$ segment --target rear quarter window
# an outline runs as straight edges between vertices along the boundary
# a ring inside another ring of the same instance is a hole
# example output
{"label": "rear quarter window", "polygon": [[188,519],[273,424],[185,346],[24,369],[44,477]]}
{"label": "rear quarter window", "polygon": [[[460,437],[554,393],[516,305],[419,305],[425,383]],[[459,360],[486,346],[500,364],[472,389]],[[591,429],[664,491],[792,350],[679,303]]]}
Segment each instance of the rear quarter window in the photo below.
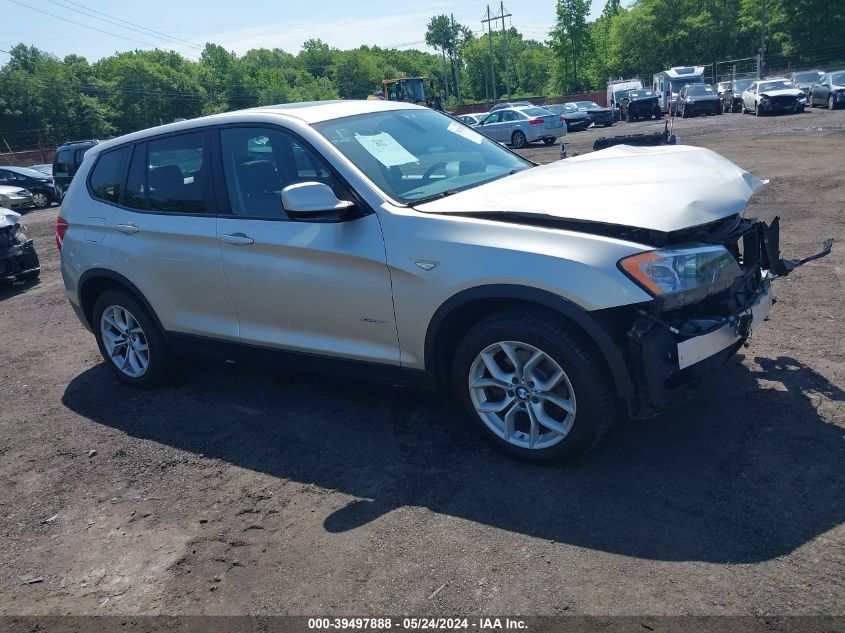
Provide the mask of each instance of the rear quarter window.
{"label": "rear quarter window", "polygon": [[69,149],[60,149],[57,153],[55,161],[54,171],[57,175],[62,174],[68,175],[72,170],[73,150],[68,148]]}
{"label": "rear quarter window", "polygon": [[90,191],[95,198],[108,202],[115,203],[119,202],[122,191],[126,164],[129,153],[129,147],[123,147],[101,154],[97,159],[89,178]]}

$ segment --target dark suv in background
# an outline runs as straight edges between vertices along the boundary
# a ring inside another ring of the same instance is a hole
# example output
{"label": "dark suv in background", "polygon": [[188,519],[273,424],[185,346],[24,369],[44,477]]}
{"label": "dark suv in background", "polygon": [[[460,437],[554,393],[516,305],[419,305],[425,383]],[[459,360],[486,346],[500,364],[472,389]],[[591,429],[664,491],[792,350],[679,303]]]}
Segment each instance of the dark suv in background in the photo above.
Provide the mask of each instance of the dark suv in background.
{"label": "dark suv in background", "polygon": [[83,160],[86,152],[100,142],[99,140],[82,140],[66,142],[57,148],[53,164],[53,176],[55,184],[59,197],[59,202],[63,198],[66,191]]}
{"label": "dark suv in background", "polygon": [[28,190],[32,195],[35,208],[45,208],[60,200],[52,177],[33,169],[13,166],[0,166],[0,185],[15,186]]}

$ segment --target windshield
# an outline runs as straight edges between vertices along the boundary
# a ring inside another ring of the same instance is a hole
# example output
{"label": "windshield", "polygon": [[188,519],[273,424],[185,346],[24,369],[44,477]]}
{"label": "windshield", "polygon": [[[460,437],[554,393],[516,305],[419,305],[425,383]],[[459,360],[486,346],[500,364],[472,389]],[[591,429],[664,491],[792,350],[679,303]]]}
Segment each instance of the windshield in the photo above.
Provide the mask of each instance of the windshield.
{"label": "windshield", "polygon": [[593,102],[587,101],[580,101],[578,102],[574,102],[576,106],[579,110],[590,110],[603,109],[599,105]]}
{"label": "windshield", "polygon": [[388,99],[394,101],[417,102],[421,102],[425,101],[424,87],[423,80],[417,79],[409,79],[405,80],[400,80],[392,84],[388,84]]}
{"label": "windshield", "polygon": [[16,167],[14,168],[6,168],[11,171],[28,177],[40,179],[44,179],[46,177],[45,173],[33,169],[27,168]]}
{"label": "windshield", "polygon": [[709,85],[691,85],[688,89],[688,94],[696,96],[707,95],[713,95],[715,90]]}
{"label": "windshield", "polygon": [[687,84],[703,84],[702,78],[698,77],[690,77],[685,79],[673,79],[669,82],[671,91],[675,93],[679,92],[682,87]]}
{"label": "windshield", "polygon": [[554,113],[578,113],[578,108],[572,103],[568,103],[564,104],[552,104],[544,106],[544,108]]}
{"label": "windshield", "polygon": [[744,91],[753,84],[754,80],[752,79],[744,79],[742,80],[738,80],[734,82],[733,89],[735,91]]}
{"label": "windshield", "polygon": [[554,113],[549,110],[545,108],[537,107],[532,107],[528,108],[522,108],[517,111],[530,117],[541,117],[554,115]]}
{"label": "windshield", "polygon": [[780,80],[776,81],[762,82],[759,86],[759,92],[783,90],[794,89],[798,89],[791,81],[787,80]]}
{"label": "windshield", "polygon": [[831,74],[831,80],[833,84],[840,85],[845,84],[845,71],[840,71]]}
{"label": "windshield", "polygon": [[636,99],[654,97],[655,93],[651,90],[646,89],[642,90],[633,90],[628,93],[629,99]]}
{"label": "windshield", "polygon": [[312,126],[390,197],[407,204],[417,203],[480,185],[530,167],[531,163],[512,153],[486,137],[440,113],[425,108],[372,113],[327,121]]}
{"label": "windshield", "polygon": [[823,73],[816,71],[809,71],[805,72],[797,73],[793,75],[793,80],[796,82],[816,82]]}

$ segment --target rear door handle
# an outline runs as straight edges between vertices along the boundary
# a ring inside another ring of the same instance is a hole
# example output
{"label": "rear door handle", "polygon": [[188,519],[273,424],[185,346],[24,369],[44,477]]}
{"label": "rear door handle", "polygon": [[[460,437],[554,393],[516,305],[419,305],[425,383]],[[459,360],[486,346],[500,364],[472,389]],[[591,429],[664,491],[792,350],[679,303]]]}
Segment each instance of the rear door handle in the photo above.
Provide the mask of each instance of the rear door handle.
{"label": "rear door handle", "polygon": [[237,232],[239,233],[219,235],[219,240],[224,243],[228,244],[241,246],[244,245],[250,245],[254,243],[254,239],[241,232]]}
{"label": "rear door handle", "polygon": [[115,229],[120,232],[126,234],[134,234],[139,232],[140,230],[138,226],[129,222],[124,224],[116,224]]}

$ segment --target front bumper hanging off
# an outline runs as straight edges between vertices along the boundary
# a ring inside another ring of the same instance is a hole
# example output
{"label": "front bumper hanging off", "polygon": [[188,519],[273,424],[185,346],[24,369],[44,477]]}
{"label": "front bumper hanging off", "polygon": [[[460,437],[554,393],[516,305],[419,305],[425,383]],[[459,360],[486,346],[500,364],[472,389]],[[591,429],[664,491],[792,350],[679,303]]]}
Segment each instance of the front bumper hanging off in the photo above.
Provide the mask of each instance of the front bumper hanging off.
{"label": "front bumper hanging off", "polygon": [[769,318],[775,300],[772,287],[772,280],[787,275],[796,268],[831,253],[833,239],[826,240],[820,253],[798,260],[781,259],[779,255],[779,219],[775,218],[770,225],[758,220],[743,220],[738,231],[726,237],[722,243],[737,257],[744,274],[724,296],[711,298],[707,303],[663,312],[657,303],[637,309],[637,317],[627,336],[636,394],[634,401],[629,403],[632,417],[647,417],[662,411],[688,396],[693,386],[706,374],[722,366],[749,338],[754,328]]}
{"label": "front bumper hanging off", "polygon": [[19,232],[14,232],[8,230],[0,232],[0,281],[13,281],[20,278],[37,275],[40,271],[40,263],[32,241]]}

